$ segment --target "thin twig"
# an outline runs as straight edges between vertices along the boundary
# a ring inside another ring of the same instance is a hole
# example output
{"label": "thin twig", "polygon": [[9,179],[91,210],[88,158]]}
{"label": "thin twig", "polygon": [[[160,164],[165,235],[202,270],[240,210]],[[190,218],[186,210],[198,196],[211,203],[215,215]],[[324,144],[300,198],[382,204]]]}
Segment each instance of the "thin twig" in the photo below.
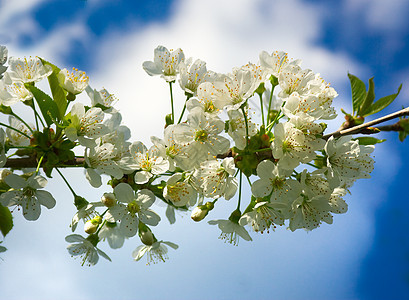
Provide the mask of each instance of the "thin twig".
{"label": "thin twig", "polygon": [[361,131],[366,129],[371,126],[385,122],[396,118],[409,115],[409,107],[408,107],[399,111],[374,120],[363,124],[346,129],[340,130],[338,130],[332,133],[323,136],[323,139],[327,139],[331,137],[331,136],[338,137],[347,135],[360,133]]}

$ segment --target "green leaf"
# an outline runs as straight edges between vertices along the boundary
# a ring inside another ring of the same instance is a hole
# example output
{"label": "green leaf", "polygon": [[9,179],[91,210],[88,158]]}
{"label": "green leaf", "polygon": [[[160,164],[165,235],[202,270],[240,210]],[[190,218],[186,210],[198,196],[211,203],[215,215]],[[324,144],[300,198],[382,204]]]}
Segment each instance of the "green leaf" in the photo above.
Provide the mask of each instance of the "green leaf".
{"label": "green leaf", "polygon": [[0,230],[2,234],[4,237],[9,233],[13,226],[13,222],[11,213],[7,206],[6,208],[0,204]]}
{"label": "green leaf", "polygon": [[386,139],[378,139],[374,137],[359,137],[353,140],[358,140],[359,144],[362,145],[374,145],[378,143],[382,143],[386,141]]}
{"label": "green leaf", "polygon": [[401,84],[398,89],[397,93],[387,96],[381,98],[371,105],[371,106],[368,110],[368,112],[363,116],[368,116],[376,113],[382,110],[392,103],[399,94],[402,87],[402,84]]}
{"label": "green leaf", "polygon": [[349,73],[348,74],[348,75],[351,85],[352,98],[353,112],[359,112],[360,108],[361,108],[362,104],[366,97],[366,88],[364,83],[360,79],[353,75]]}
{"label": "green leaf", "polygon": [[50,96],[34,86],[30,85],[27,85],[27,88],[33,93],[34,97],[35,98],[42,113],[43,117],[49,127],[53,123],[53,119],[58,119],[59,113],[59,111],[57,105]]}
{"label": "green leaf", "polygon": [[60,72],[60,68],[59,68],[53,64],[43,59],[41,59],[43,64],[51,66],[53,70],[53,73],[48,76],[48,79],[53,98],[57,105],[59,113],[58,118],[58,120],[61,120],[65,114],[68,104],[68,102],[66,98],[66,92],[61,86],[58,79],[58,73]]}
{"label": "green leaf", "polygon": [[374,85],[373,78],[373,77],[369,79],[369,84],[368,91],[367,91],[365,99],[362,104],[359,110],[359,113],[357,113],[361,116],[364,116],[367,111],[372,104],[375,99]]}

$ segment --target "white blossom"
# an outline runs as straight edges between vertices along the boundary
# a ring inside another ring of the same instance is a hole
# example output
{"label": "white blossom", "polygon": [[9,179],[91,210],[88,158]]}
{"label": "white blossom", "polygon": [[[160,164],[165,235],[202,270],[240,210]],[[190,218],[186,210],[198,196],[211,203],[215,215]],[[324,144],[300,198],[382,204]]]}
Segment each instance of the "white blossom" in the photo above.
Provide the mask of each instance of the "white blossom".
{"label": "white blossom", "polygon": [[8,62],[9,66],[8,71],[10,78],[13,82],[20,81],[24,83],[38,82],[44,78],[49,76],[52,72],[51,66],[47,65],[43,65],[39,57],[35,57],[23,58],[24,59],[14,57],[10,57]]}
{"label": "white blossom", "polygon": [[144,70],[151,76],[159,75],[168,82],[175,81],[178,73],[179,73],[179,67],[180,63],[184,61],[184,55],[183,51],[179,48],[174,51],[170,50],[163,46],[158,46],[154,51],[154,61],[144,61],[143,66]]}
{"label": "white blossom", "polygon": [[42,205],[49,209],[53,208],[57,202],[49,192],[38,189],[44,188],[48,181],[43,177],[39,175],[33,175],[26,180],[23,178],[15,174],[11,174],[3,179],[12,189],[0,195],[0,201],[3,206],[17,206],[23,208],[23,216],[28,220],[33,221],[38,219],[41,213],[41,205]]}
{"label": "white blossom", "polygon": [[143,245],[139,246],[133,251],[132,256],[133,257],[135,261],[139,261],[146,253],[147,259],[147,265],[150,265],[151,263],[155,264],[159,262],[165,262],[166,259],[168,259],[167,253],[168,251],[167,247],[164,245],[166,245],[174,249],[178,249],[178,245],[175,244],[171,242],[165,241],[157,241],[150,245]]}
{"label": "white blossom", "polygon": [[[91,266],[96,264],[99,259],[99,255],[110,261],[111,260],[103,251],[99,249],[92,243],[93,239],[85,238],[80,235],[76,234],[71,234],[73,235],[69,235],[65,238],[66,242],[73,243],[67,246],[68,251],[72,257],[77,257],[77,256],[81,257],[82,261],[82,265],[86,264],[87,266]],[[92,234],[90,237],[94,237]]]}
{"label": "white blossom", "polygon": [[65,90],[74,95],[80,94],[88,86],[89,78],[86,74],[86,73],[75,68],[72,68],[72,71],[70,71],[65,68],[61,70],[60,71],[57,76],[60,84]]}

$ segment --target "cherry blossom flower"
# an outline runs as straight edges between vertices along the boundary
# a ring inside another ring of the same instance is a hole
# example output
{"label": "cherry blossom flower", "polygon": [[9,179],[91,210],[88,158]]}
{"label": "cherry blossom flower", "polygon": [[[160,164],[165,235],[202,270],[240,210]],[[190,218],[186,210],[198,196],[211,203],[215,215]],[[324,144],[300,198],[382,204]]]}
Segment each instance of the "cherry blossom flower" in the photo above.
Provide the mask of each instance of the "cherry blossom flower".
{"label": "cherry blossom flower", "polygon": [[180,63],[184,61],[184,55],[183,51],[179,48],[174,51],[170,50],[163,46],[158,46],[154,51],[154,61],[144,61],[143,66],[144,70],[151,76],[159,75],[168,82],[172,82],[176,80],[176,77],[179,72],[179,67]]}
{"label": "cherry blossom flower", "polygon": [[219,238],[225,242],[229,243],[233,245],[237,246],[239,242],[239,237],[240,237],[247,241],[251,241],[252,240],[249,234],[246,229],[237,222],[229,220],[224,220],[220,219],[218,220],[212,220],[208,222],[211,225],[218,225],[219,228],[222,232]]}
{"label": "cherry blossom flower", "polygon": [[104,112],[99,108],[93,107],[86,111],[84,105],[81,103],[75,103],[72,108],[70,113],[71,115],[71,122],[69,126],[65,129],[65,133],[68,138],[72,141],[78,140],[80,144],[90,148],[95,146],[95,139],[109,132],[104,124],[102,124],[104,117]]}
{"label": "cherry blossom flower", "polygon": [[56,202],[52,195],[48,191],[39,190],[47,185],[47,180],[43,177],[39,175],[33,175],[26,180],[23,178],[15,174],[11,174],[4,178],[4,180],[12,189],[0,195],[0,201],[3,206],[17,206],[23,208],[23,216],[28,220],[33,221],[38,219],[41,213],[41,204],[49,209],[55,207]]}
{"label": "cherry blossom flower", "polygon": [[57,76],[60,84],[66,91],[74,95],[80,94],[88,86],[89,78],[86,74],[86,73],[75,68],[73,68],[71,72],[65,68],[61,70],[60,71]]}
{"label": "cherry blossom flower", "polygon": [[165,262],[166,259],[168,259],[167,253],[168,251],[166,245],[176,250],[179,246],[169,241],[157,241],[150,245],[143,245],[139,246],[133,251],[132,256],[133,257],[135,261],[139,261],[146,253],[147,259],[147,265],[150,265],[151,263],[155,264],[159,262]]}
{"label": "cherry blossom flower", "polygon": [[80,235],[76,234],[72,234],[65,237],[65,241],[73,244],[66,246],[68,251],[72,257],[80,257],[82,260],[82,265],[92,266],[96,264],[99,260],[99,255],[110,261],[112,260],[101,250],[96,247],[96,245],[99,241],[97,236],[91,235],[86,238]]}
{"label": "cherry blossom flower", "polygon": [[[19,120],[13,116],[9,116],[9,121],[10,127],[17,129],[18,131],[7,128],[6,131],[7,137],[9,138],[9,142],[11,145],[18,146],[28,146],[30,143],[30,139],[26,136],[31,136],[31,130],[23,123]],[[27,134],[25,135],[21,134],[20,132]],[[32,127],[34,127],[29,124],[28,125]]]}
{"label": "cherry blossom flower", "polygon": [[23,102],[29,100],[33,98],[33,94],[25,87],[23,82],[12,82],[7,75],[7,72],[6,75],[0,82],[0,104],[7,106],[10,106],[14,104],[19,102]]}
{"label": "cherry blossom flower", "polygon": [[260,61],[260,65],[267,69],[269,73],[276,77],[278,77],[283,67],[284,67],[288,64],[289,58],[288,60],[288,55],[286,52],[282,51],[274,51],[271,55],[266,52],[267,51],[262,51],[259,56]]}
{"label": "cherry blossom flower", "polygon": [[191,206],[195,205],[197,198],[197,192],[189,182],[188,179],[184,179],[184,175],[180,173],[176,173],[169,178],[163,191],[163,195],[165,199],[170,201],[176,206],[183,206],[187,205]]}
{"label": "cherry blossom flower", "polygon": [[205,76],[207,72],[206,64],[204,61],[197,59],[193,63],[191,57],[189,59],[180,63],[179,68],[180,77],[179,82],[181,88],[187,93],[191,95],[195,95],[198,87],[204,80]]}
{"label": "cherry blossom flower", "polygon": [[52,68],[48,65],[43,65],[39,57],[31,57],[22,59],[14,57],[10,57],[8,62],[9,66],[8,73],[10,78],[13,82],[20,81],[24,83],[38,82],[47,77],[52,73]]}
{"label": "cherry blossom flower", "polygon": [[374,145],[359,145],[358,140],[352,140],[352,136],[343,136],[336,140],[332,135],[328,140],[325,146],[325,153],[327,157],[326,161],[328,169],[328,174],[327,172],[328,179],[334,183],[334,185],[338,185],[340,181],[354,181],[361,178],[370,178],[370,174],[374,167],[374,160],[370,156],[374,149]]}
{"label": "cherry blossom flower", "polygon": [[114,189],[114,193],[118,201],[115,206],[110,207],[106,215],[106,219],[110,222],[120,221],[119,229],[122,234],[127,237],[132,237],[137,233],[139,222],[139,220],[148,225],[156,226],[160,222],[160,217],[153,211],[148,208],[155,202],[155,196],[151,191],[144,189],[136,193],[132,190],[131,186],[125,183],[119,183]]}
{"label": "cherry blossom flower", "polygon": [[194,175],[198,180],[201,184],[203,191],[205,197],[214,198],[224,197],[227,200],[231,199],[235,194],[237,190],[238,185],[237,180],[234,176],[236,171],[233,157],[224,158],[221,162],[217,160],[211,160],[205,161],[201,163],[199,168]]}

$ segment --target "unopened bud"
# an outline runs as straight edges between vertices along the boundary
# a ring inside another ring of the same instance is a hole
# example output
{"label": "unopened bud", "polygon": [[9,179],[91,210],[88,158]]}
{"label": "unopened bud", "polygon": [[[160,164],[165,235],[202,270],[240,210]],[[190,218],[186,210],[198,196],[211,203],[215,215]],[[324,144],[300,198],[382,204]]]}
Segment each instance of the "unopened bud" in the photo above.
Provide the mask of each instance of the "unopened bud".
{"label": "unopened bud", "polygon": [[92,234],[96,232],[98,225],[99,224],[93,224],[96,223],[91,221],[93,220],[90,220],[86,222],[84,226],[84,231],[88,234]]}
{"label": "unopened bud", "polygon": [[191,218],[196,222],[198,222],[202,220],[207,216],[208,212],[214,208],[214,203],[212,202],[207,202],[203,205],[197,206],[198,207],[194,208],[191,214]]}
{"label": "unopened bud", "polygon": [[156,239],[153,234],[149,227],[144,224],[145,223],[140,222],[138,227],[139,231],[139,236],[142,243],[148,246],[149,246],[156,242]]}
{"label": "unopened bud", "polygon": [[0,182],[4,182],[4,179],[9,175],[13,173],[12,171],[11,173],[11,171],[7,169],[4,169],[0,171]]}
{"label": "unopened bud", "polygon": [[101,198],[101,202],[107,207],[111,207],[115,205],[116,203],[116,199],[113,193],[104,193],[104,194]]}
{"label": "unopened bud", "polygon": [[167,114],[169,115],[166,115],[165,120],[166,124],[165,128],[166,127],[170,125],[174,124],[174,121],[172,117],[172,114]]}

